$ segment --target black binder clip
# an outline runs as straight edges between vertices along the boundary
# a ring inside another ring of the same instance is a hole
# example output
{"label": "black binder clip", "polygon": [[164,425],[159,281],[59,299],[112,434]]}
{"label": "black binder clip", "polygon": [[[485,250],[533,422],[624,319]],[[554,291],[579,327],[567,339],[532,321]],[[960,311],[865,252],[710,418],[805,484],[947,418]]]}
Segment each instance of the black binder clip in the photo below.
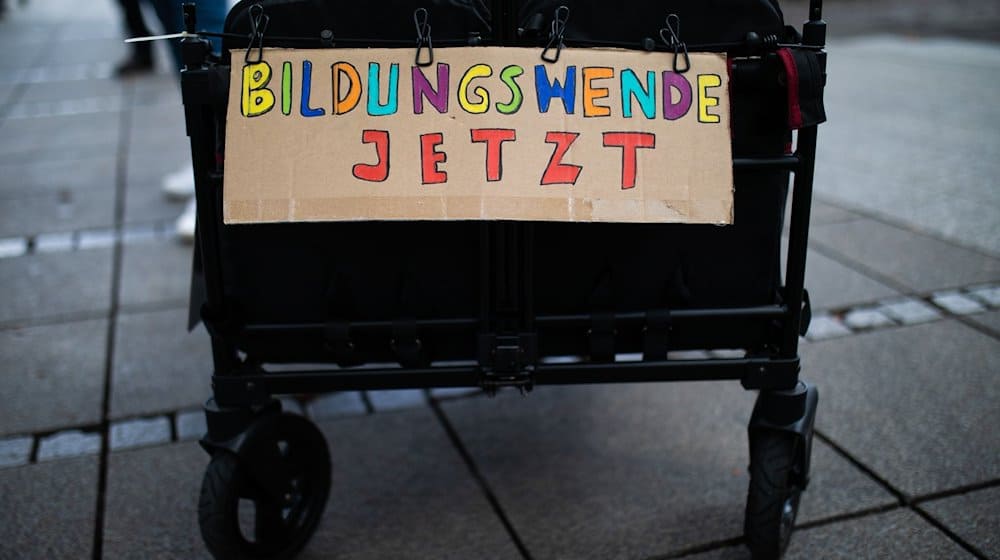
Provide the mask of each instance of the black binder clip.
{"label": "black binder clip", "polygon": [[[549,63],[554,63],[558,61],[560,57],[561,51],[565,46],[563,41],[570,10],[566,5],[561,5],[555,11],[554,18],[551,24],[551,30],[549,36],[549,40],[541,55],[542,60]],[[554,56],[549,54],[553,49],[555,52]]]}
{"label": "black binder clip", "polygon": [[[673,50],[674,55],[673,68],[674,72],[683,74],[690,70],[690,60],[688,50],[686,44],[680,40],[680,24],[679,17],[675,14],[669,14],[666,19],[666,23],[667,27],[660,30],[660,36],[664,43]],[[678,62],[683,55],[683,66],[680,66]]]}
{"label": "black binder clip", "polygon": [[[434,60],[431,32],[431,27],[429,23],[429,16],[428,11],[422,7],[414,10],[414,22],[417,34],[417,49],[415,59],[415,65],[422,67],[430,66]],[[426,59],[422,60],[422,51],[426,48],[427,52]]]}
{"label": "black binder clip", "polygon": [[[263,58],[263,46],[264,34],[267,28],[269,21],[269,16],[265,14],[263,7],[259,2],[250,7],[249,12],[251,30],[249,36],[249,42],[244,61],[248,64],[253,64],[260,63]],[[252,53],[255,47],[256,43],[257,55],[256,60],[252,60]]]}

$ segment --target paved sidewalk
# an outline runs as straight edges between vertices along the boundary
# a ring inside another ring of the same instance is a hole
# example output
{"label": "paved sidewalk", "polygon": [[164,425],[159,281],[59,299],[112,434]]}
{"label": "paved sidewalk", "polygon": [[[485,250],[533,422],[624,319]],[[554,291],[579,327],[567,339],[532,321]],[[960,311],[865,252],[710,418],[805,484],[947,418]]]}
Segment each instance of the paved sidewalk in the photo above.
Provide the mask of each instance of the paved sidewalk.
{"label": "paved sidewalk", "polygon": [[[175,76],[165,73],[120,82],[112,77],[113,64],[124,55],[114,2],[59,0],[31,0],[26,6],[12,5],[0,28],[0,64],[0,390],[0,558],[207,558],[196,523],[197,497],[207,457],[195,443],[205,427],[199,407],[209,393],[210,351],[204,328],[184,332],[191,250],[176,240],[171,225],[184,204],[163,199],[159,179],[180,167],[188,152]],[[804,377],[820,385],[821,397],[811,481],[788,558],[1000,558],[1000,367],[1000,109],[993,101],[1000,86],[1000,44],[957,39],[875,36],[860,29],[831,43],[828,123],[822,127],[807,282],[817,315],[803,348]],[[334,486],[325,519],[302,558],[747,558],[740,539],[747,480],[746,424],[755,396],[730,383],[675,384],[537,389],[526,399],[510,393],[491,400],[465,391],[342,393],[285,405],[313,418],[328,437],[334,460]]]}

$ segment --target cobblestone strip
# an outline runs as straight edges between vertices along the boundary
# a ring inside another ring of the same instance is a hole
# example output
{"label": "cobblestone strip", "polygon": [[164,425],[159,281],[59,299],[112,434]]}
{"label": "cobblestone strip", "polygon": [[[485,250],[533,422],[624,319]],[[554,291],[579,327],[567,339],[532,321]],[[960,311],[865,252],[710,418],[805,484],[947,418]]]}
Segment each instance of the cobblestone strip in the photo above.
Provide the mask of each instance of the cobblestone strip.
{"label": "cobblestone strip", "polygon": [[812,341],[834,338],[877,329],[935,321],[943,318],[970,315],[1000,308],[1000,284],[988,284],[932,293],[924,297],[907,296],[888,299],[872,304],[865,304],[833,312],[822,312],[813,317],[806,339]]}
{"label": "cobblestone strip", "polygon": [[6,238],[0,239],[0,259],[21,257],[36,254],[46,254],[112,247],[117,241],[129,245],[177,239],[173,220],[157,222],[124,225],[120,233],[113,228],[101,228],[64,232],[42,233],[31,236]]}

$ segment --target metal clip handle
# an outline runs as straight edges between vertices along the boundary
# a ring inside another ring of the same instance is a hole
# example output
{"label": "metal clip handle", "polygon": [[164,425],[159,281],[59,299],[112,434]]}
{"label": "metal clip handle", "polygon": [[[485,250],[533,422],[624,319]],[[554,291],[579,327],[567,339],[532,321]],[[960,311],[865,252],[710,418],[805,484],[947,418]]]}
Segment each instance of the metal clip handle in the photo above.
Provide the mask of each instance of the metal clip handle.
{"label": "metal clip handle", "polygon": [[[680,38],[680,22],[679,18],[676,14],[670,13],[666,19],[666,27],[660,30],[660,36],[662,41],[669,47],[673,49],[674,56],[673,67],[674,72],[682,74],[690,70],[691,65],[688,50],[686,44]],[[683,58],[683,65],[679,65],[679,59]]]}
{"label": "metal clip handle", "polygon": [[[555,11],[554,18],[551,24],[551,30],[549,36],[549,40],[541,55],[542,60],[549,63],[554,63],[558,61],[560,57],[561,51],[565,46],[563,41],[570,10],[566,5],[561,5]],[[555,52],[554,56],[549,54],[553,49]]]}
{"label": "metal clip handle", "polygon": [[[249,11],[251,31],[249,35],[249,42],[247,50],[245,54],[245,63],[250,64],[260,63],[263,58],[263,46],[264,34],[267,28],[269,21],[269,16],[265,14],[263,6],[259,3],[250,7]],[[255,42],[257,51],[256,61],[252,59],[252,53],[255,47]]]}
{"label": "metal clip handle", "polygon": [[[415,65],[422,67],[430,66],[434,60],[431,31],[431,27],[429,23],[429,13],[425,8],[421,7],[414,10],[414,22],[417,34],[417,49],[415,59]],[[426,57],[422,60],[422,53],[426,48]]]}

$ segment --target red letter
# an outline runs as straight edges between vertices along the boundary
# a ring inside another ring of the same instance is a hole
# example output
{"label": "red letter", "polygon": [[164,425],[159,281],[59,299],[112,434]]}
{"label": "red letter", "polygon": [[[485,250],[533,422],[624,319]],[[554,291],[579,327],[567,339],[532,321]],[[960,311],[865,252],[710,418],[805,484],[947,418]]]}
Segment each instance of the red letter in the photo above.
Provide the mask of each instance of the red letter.
{"label": "red letter", "polygon": [[422,173],[422,184],[438,184],[447,182],[447,173],[438,169],[439,164],[447,161],[447,154],[434,149],[443,143],[443,133],[433,133],[420,135],[421,149]]}
{"label": "red letter", "polygon": [[476,143],[484,142],[487,144],[486,161],[486,173],[488,182],[495,182],[501,180],[503,167],[502,160],[502,143],[508,141],[512,141],[516,140],[516,131],[512,129],[471,129],[471,142]]}
{"label": "red letter", "polygon": [[547,132],[545,142],[555,144],[556,146],[541,180],[541,185],[564,184],[575,184],[583,166],[561,164],[562,159],[580,133],[568,132]]}
{"label": "red letter", "polygon": [[605,132],[603,136],[603,146],[608,147],[619,147],[623,148],[622,163],[622,190],[634,188],[636,184],[637,168],[637,148],[655,148],[655,135],[651,133],[623,132]]}
{"label": "red letter", "polygon": [[375,143],[378,156],[377,163],[373,165],[359,163],[353,166],[353,175],[357,178],[361,180],[373,182],[382,182],[386,180],[389,174],[389,135],[388,131],[374,130],[363,130],[362,141],[364,144]]}

